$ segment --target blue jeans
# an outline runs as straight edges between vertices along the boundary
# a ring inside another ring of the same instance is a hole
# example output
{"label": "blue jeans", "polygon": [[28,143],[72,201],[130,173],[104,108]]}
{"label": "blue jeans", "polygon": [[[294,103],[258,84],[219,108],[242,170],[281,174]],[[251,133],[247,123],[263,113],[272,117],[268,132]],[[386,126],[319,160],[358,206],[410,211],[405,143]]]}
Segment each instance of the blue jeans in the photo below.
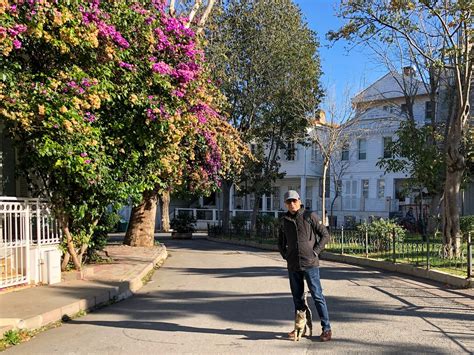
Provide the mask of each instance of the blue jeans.
{"label": "blue jeans", "polygon": [[295,310],[302,310],[306,308],[304,296],[304,280],[306,280],[308,287],[314,301],[318,314],[320,318],[323,331],[329,330],[331,329],[326,302],[322,292],[322,288],[320,280],[319,267],[313,267],[302,271],[288,271],[291,290],[295,307]]}

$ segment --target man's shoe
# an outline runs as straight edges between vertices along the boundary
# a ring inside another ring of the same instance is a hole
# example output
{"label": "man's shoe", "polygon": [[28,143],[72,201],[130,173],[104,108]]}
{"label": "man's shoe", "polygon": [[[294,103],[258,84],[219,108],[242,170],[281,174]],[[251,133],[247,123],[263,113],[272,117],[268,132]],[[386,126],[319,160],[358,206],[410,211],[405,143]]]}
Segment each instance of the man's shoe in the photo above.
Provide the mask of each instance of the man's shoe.
{"label": "man's shoe", "polygon": [[327,331],[323,331],[320,336],[320,340],[323,342],[330,341],[332,337],[332,331],[330,330],[325,330]]}

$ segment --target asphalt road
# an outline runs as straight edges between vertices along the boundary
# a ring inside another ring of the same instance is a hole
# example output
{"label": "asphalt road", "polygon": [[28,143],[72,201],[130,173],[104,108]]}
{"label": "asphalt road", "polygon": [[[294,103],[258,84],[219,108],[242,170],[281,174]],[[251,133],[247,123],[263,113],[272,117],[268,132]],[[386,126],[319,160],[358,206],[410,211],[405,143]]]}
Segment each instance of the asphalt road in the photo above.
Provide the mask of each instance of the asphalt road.
{"label": "asphalt road", "polygon": [[[417,353],[461,354],[474,352],[474,300],[472,290],[447,290],[438,285],[379,270],[331,262],[323,262],[321,272],[333,330],[333,341],[325,343],[319,342],[319,323],[315,320],[315,337],[295,342],[287,340],[284,334],[292,329],[293,309],[285,265],[277,253],[211,242],[201,239],[175,241],[164,238],[170,257],[147,285],[134,297],[74,320],[58,328],[43,332],[30,341],[9,349],[6,353],[29,354],[294,354],[321,353]],[[313,310],[313,317],[318,318],[313,303],[309,300]]]}

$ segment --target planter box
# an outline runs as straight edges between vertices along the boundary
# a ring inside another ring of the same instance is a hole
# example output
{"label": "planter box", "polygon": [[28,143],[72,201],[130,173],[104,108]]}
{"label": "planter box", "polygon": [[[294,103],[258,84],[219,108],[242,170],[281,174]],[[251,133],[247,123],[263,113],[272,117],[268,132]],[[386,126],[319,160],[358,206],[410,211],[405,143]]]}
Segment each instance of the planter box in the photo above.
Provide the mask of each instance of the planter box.
{"label": "planter box", "polygon": [[172,232],[172,238],[175,239],[192,239],[192,232]]}

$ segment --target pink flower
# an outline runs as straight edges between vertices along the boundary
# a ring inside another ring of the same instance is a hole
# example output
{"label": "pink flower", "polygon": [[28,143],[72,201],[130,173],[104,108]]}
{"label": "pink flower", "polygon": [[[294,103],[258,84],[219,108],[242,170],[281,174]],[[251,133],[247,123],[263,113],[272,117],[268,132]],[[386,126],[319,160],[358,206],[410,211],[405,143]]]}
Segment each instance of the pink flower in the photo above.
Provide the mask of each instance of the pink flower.
{"label": "pink flower", "polygon": [[20,49],[22,45],[22,44],[19,40],[15,39],[12,43],[14,48],[16,49]]}
{"label": "pink flower", "polygon": [[180,98],[184,97],[185,93],[185,92],[179,89],[177,89],[172,91],[172,95],[177,97]]}
{"label": "pink flower", "polygon": [[84,152],[80,153],[81,158],[82,157],[84,157],[88,156],[87,152]]}
{"label": "pink flower", "polygon": [[186,83],[194,79],[196,74],[195,68],[194,67],[190,67],[184,63],[180,63],[177,67],[173,72],[173,76],[181,82]]}
{"label": "pink flower", "polygon": [[172,71],[169,65],[163,62],[153,63],[152,68],[153,72],[156,72],[163,75],[168,74],[170,74]]}
{"label": "pink flower", "polygon": [[121,67],[129,70],[132,71],[136,68],[135,67],[133,64],[127,63],[122,61],[122,62],[119,63],[120,68]]}

